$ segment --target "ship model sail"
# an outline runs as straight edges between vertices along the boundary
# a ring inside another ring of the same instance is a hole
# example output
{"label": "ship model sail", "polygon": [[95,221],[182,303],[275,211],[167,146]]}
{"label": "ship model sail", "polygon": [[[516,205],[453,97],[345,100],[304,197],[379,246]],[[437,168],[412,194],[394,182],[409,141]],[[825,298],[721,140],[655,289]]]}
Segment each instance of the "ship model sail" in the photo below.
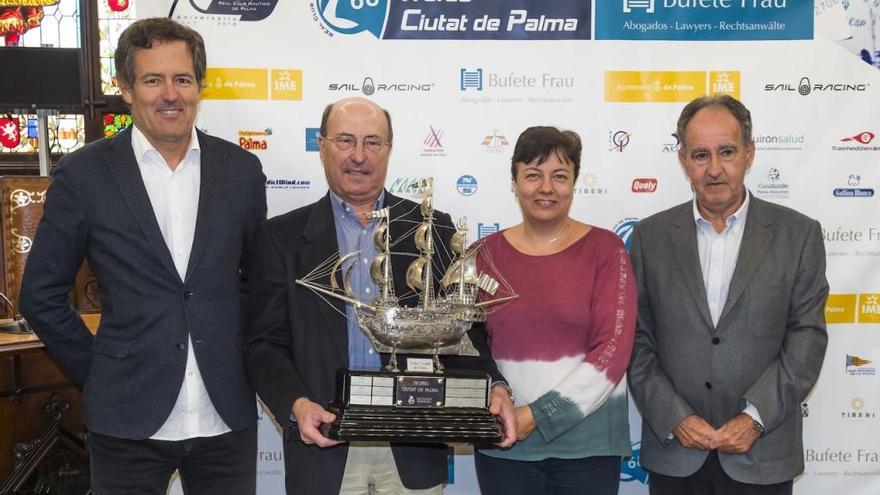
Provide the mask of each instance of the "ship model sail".
{"label": "ship model sail", "polygon": [[[451,261],[444,274],[436,274],[432,262],[438,249],[447,248],[435,245],[435,229],[430,178],[421,185],[426,194],[420,205],[422,221],[412,232],[419,254],[409,265],[405,274],[406,285],[419,295],[418,305],[410,307],[401,305],[394,291],[394,275],[391,260],[394,255],[412,256],[412,253],[397,253],[392,250],[395,242],[390,233],[390,211],[388,207],[369,213],[369,219],[378,221],[373,238],[379,254],[370,263],[370,276],[380,289],[372,301],[360,301],[355,297],[350,284],[354,262],[343,268],[350,260],[359,258],[360,252],[337,255],[295,282],[318,293],[338,299],[353,305],[359,326],[366,334],[377,352],[392,353],[388,370],[397,371],[396,353],[432,354],[436,371],[442,370],[438,355],[448,354],[477,356],[477,351],[466,334],[474,322],[486,321],[486,307],[514,299],[516,295],[510,290],[495,298],[501,282],[486,274],[478,272],[476,260],[480,248],[466,249],[466,222],[460,220],[450,243]],[[326,280],[329,266],[330,286],[319,281]],[[435,277],[439,278],[439,287],[435,288]]]}

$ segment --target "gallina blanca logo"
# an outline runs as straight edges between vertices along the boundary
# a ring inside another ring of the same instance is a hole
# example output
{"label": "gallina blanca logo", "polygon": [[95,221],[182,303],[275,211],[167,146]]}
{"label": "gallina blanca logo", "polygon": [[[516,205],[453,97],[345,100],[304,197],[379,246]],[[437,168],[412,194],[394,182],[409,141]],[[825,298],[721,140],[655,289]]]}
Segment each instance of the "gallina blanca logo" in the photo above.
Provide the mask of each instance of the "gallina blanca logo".
{"label": "gallina blanca logo", "polygon": [[[239,21],[260,21],[271,15],[279,0],[189,0],[190,5],[199,13],[204,14],[239,16]],[[174,0],[171,7],[168,18],[173,16],[180,0]]]}

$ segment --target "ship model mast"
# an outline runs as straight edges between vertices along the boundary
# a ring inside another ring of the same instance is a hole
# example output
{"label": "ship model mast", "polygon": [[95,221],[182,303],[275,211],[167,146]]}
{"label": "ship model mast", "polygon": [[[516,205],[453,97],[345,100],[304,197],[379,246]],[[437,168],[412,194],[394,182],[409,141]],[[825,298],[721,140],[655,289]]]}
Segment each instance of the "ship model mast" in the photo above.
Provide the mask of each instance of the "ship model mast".
{"label": "ship model mast", "polygon": [[[511,300],[517,297],[510,289],[507,296],[479,300],[479,290],[494,296],[501,283],[485,273],[477,273],[476,258],[480,248],[466,249],[466,222],[460,220],[449,247],[452,252],[452,261],[440,280],[440,294],[435,293],[433,261],[436,254],[434,214],[431,189],[431,179],[425,179],[421,184],[426,193],[420,205],[423,220],[412,234],[420,255],[409,264],[406,274],[406,285],[420,295],[418,304],[412,307],[402,306],[394,292],[394,277],[391,260],[394,255],[412,255],[391,251],[394,243],[390,235],[390,211],[388,207],[371,212],[367,218],[380,221],[374,232],[373,240],[379,252],[370,265],[370,276],[380,288],[379,293],[371,302],[361,301],[354,297],[350,282],[354,263],[345,268],[341,288],[337,279],[347,261],[360,257],[359,251],[340,256],[336,255],[295,282],[320,294],[332,297],[353,305],[359,326],[366,334],[377,352],[391,352],[388,371],[398,371],[396,355],[398,351],[413,354],[432,354],[435,371],[441,371],[443,367],[439,360],[440,354],[479,355],[466,334],[474,322],[485,321],[485,307]],[[330,285],[322,284],[328,273],[329,266]]]}

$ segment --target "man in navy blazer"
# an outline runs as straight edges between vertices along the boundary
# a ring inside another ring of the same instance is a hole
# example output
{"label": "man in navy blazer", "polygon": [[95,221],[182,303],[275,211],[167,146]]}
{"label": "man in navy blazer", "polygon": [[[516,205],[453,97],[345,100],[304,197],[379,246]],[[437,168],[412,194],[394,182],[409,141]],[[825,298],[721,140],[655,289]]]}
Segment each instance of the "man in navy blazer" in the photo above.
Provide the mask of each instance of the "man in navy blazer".
{"label": "man in navy blazer", "polygon": [[[256,471],[256,403],[241,354],[247,260],[256,227],[266,216],[265,181],[258,158],[234,145],[194,129],[206,63],[203,39],[198,33],[168,19],[141,19],[121,34],[115,57],[121,94],[131,108],[134,126],[115,137],[92,143],[64,158],[55,173],[23,279],[20,308],[50,352],[83,390],[94,495],[165,494],[171,474],[177,469],[186,494],[254,494]],[[87,259],[100,287],[102,318],[95,337],[70,305],[69,293],[82,260]]]}
{"label": "man in navy blazer", "polygon": [[[332,303],[295,282],[337,252],[345,254],[359,249],[362,261],[371,245],[376,224],[364,215],[375,209],[389,207],[391,217],[402,221],[391,223],[391,239],[403,239],[393,245],[395,253],[418,253],[412,238],[403,235],[423,220],[417,204],[392,195],[383,188],[393,139],[390,115],[373,102],[362,98],[348,98],[327,106],[321,121],[320,154],[330,191],[319,201],[266,221],[257,232],[250,309],[251,318],[245,341],[247,366],[258,393],[283,429],[287,494],[373,493],[378,494],[440,494],[447,475],[447,446],[440,444],[340,444],[321,435],[317,427],[336,418],[323,407],[335,398],[337,371],[344,368],[378,369],[388,361],[388,355],[378,355],[357,325],[351,305]],[[497,381],[502,379],[489,355],[484,332],[474,329],[469,336],[481,352],[481,357],[442,356],[445,367],[483,370]],[[506,434],[501,446],[513,444],[515,432],[509,389],[497,383],[492,388],[491,411],[503,418]],[[351,286],[358,298],[370,300],[376,293],[368,280],[369,265],[356,261]],[[448,246],[454,229],[448,214],[435,211],[434,246]],[[395,277],[395,293],[402,296],[401,305],[413,306],[419,297],[406,287],[403,277]],[[392,273],[404,274],[412,258],[392,256]],[[444,249],[437,247],[433,262],[440,274],[449,261],[438,254]]]}

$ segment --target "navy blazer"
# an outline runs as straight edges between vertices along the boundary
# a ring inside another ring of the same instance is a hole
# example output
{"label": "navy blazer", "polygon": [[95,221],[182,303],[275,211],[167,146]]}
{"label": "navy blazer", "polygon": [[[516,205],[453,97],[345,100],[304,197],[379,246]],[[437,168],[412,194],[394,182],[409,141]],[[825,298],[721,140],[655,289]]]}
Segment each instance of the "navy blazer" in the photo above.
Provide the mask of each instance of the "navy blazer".
{"label": "navy blazer", "polygon": [[[251,318],[245,341],[245,351],[248,369],[260,397],[286,432],[284,445],[287,493],[326,494],[339,492],[347,456],[347,443],[325,449],[304,444],[289,419],[294,401],[301,396],[325,406],[335,398],[337,371],[348,367],[348,339],[344,304],[319,296],[310,290],[294,283],[339,250],[329,194],[318,201],[265,222],[258,230],[255,253],[250,308]],[[445,482],[447,474],[446,445],[391,445],[402,483],[410,489],[423,489]],[[475,327],[469,334],[481,357],[440,356],[444,364],[449,368],[482,370],[497,380],[502,378],[490,357],[484,329]],[[397,239],[423,219],[417,204],[397,197],[385,191],[385,205],[391,207],[391,217],[404,220],[391,223],[391,238]],[[454,230],[449,215],[435,211],[436,224],[443,226],[435,231],[435,242],[447,245]],[[392,256],[393,273],[403,275],[412,258]],[[395,245],[395,252],[418,253],[411,237]],[[395,294],[411,293],[401,276],[395,280]],[[449,260],[435,254],[434,267],[445,267]],[[410,306],[417,303],[417,295],[400,302]],[[383,364],[387,364],[388,354],[381,354]]]}
{"label": "navy blazer", "polygon": [[[247,377],[240,351],[246,301],[243,260],[247,260],[256,227],[266,217],[265,178],[257,157],[226,141],[198,132],[201,154],[200,194],[193,245],[186,276],[181,280],[161,233],[131,146],[131,132],[125,131],[113,138],[100,140],[64,157],[55,173],[24,273],[20,301],[21,311],[51,354],[84,390],[84,411],[89,431],[120,438],[145,439],[155,433],[166,420],[181,390],[187,355],[187,334],[191,335],[198,367],[213,405],[230,429],[238,430],[256,423],[255,395]],[[87,259],[100,288],[102,319],[94,338],[70,304],[69,294],[83,259]]]}

